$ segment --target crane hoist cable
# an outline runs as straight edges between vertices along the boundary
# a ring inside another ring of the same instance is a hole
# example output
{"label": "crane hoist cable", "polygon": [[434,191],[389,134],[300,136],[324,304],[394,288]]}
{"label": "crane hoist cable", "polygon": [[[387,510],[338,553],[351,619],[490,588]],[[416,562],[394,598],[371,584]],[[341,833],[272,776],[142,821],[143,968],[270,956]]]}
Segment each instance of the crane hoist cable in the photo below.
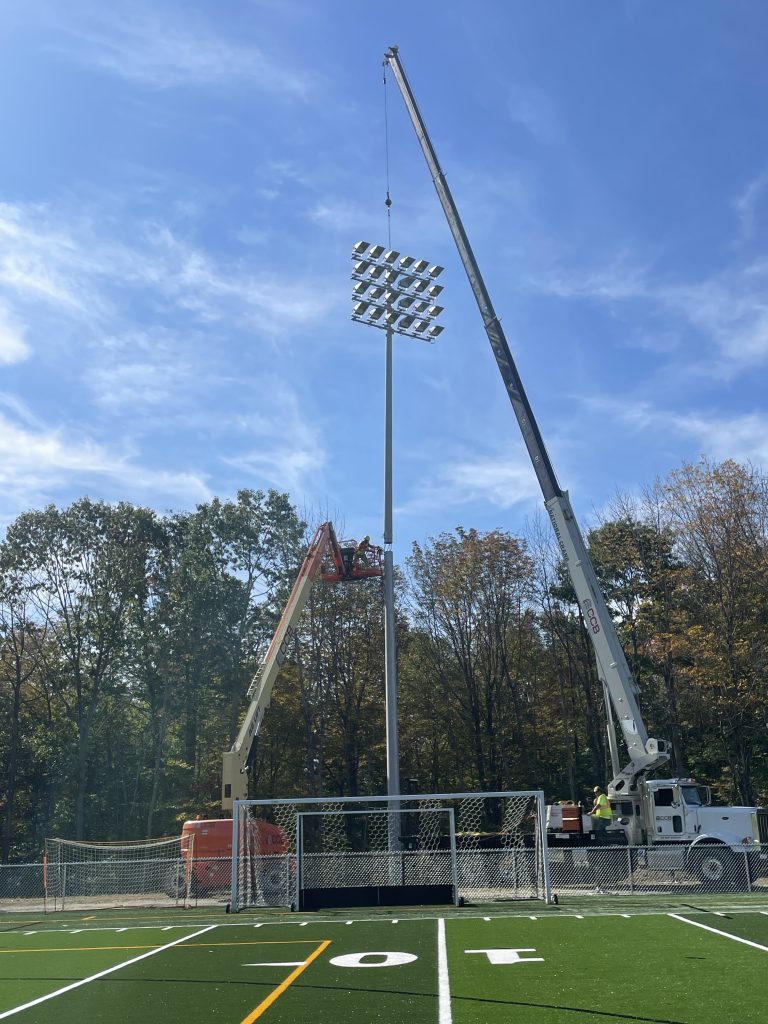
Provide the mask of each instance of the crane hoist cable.
{"label": "crane hoist cable", "polygon": [[392,201],[390,193],[389,141],[387,86],[386,62],[383,66],[383,88],[384,110],[384,125],[385,159],[386,193],[385,203],[387,220],[387,227],[388,245],[391,250],[392,245],[391,236],[391,211]]}

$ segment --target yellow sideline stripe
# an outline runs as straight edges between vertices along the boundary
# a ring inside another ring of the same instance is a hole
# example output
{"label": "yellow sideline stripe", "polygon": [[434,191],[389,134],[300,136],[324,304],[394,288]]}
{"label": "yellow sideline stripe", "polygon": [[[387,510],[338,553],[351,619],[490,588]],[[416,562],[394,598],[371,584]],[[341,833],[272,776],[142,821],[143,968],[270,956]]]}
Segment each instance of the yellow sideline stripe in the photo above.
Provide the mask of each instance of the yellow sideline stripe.
{"label": "yellow sideline stripe", "polygon": [[245,1018],[240,1024],[251,1024],[267,1010],[272,1004],[319,955],[331,944],[331,940],[323,940],[317,948],[305,961],[292,971],[290,975]]}

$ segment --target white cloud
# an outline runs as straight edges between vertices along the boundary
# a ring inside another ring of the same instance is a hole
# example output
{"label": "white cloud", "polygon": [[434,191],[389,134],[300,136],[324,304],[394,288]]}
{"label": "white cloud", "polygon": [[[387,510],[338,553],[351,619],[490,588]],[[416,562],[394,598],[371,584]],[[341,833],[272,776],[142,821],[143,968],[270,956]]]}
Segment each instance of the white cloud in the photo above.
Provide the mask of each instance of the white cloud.
{"label": "white cloud", "polygon": [[672,309],[684,315],[689,322],[704,331],[714,342],[724,358],[738,368],[754,366],[768,359],[768,262],[752,264],[734,271],[726,272],[699,284],[664,288],[658,294],[659,299]]}
{"label": "white cloud", "polygon": [[222,459],[226,464],[251,477],[265,479],[270,486],[295,494],[306,492],[313,482],[319,479],[327,460],[319,429],[307,420],[298,395],[277,379],[262,378],[253,393],[258,412],[237,418],[236,428],[252,445]]}
{"label": "white cloud", "polygon": [[517,459],[504,455],[471,456],[461,452],[441,464],[433,476],[426,476],[414,490],[413,496],[397,506],[399,515],[428,514],[444,516],[445,510],[475,503],[506,510],[516,505],[527,504],[542,498],[529,461],[522,453]]}
{"label": "white cloud", "polygon": [[[292,67],[284,54],[272,56],[261,47],[227,39],[216,33],[210,23],[194,17],[186,4],[174,11],[171,5],[156,6],[131,5],[130,18],[115,14],[108,18],[109,8],[100,7],[90,20],[69,18],[59,25],[58,45],[71,59],[158,90],[193,85],[213,85],[234,82],[250,82],[263,91],[302,100],[312,91],[312,77],[304,68]],[[72,40],[71,46],[60,41],[68,37]]]}
{"label": "white cloud", "polygon": [[[202,478],[192,473],[173,473],[141,466],[124,453],[104,446],[87,437],[60,429],[50,429],[40,424],[27,412],[20,421],[0,412],[0,492],[2,496],[1,508],[6,515],[15,514],[21,508],[46,503],[57,491],[74,486],[78,490],[95,487],[105,496],[131,494],[134,501],[149,501],[160,504],[170,501],[191,504],[210,498],[210,493]],[[1,403],[17,412],[18,401]]]}
{"label": "white cloud", "polygon": [[768,415],[757,413],[746,413],[732,416],[705,414],[696,411],[679,413],[656,407],[648,402],[617,401],[613,399],[591,399],[586,404],[599,412],[603,418],[613,421],[620,420],[639,430],[662,436],[673,434],[694,438],[700,452],[716,460],[732,459],[768,465]]}
{"label": "white cloud", "polygon": [[309,212],[309,219],[313,222],[332,229],[337,232],[356,238],[366,225],[374,225],[381,220],[380,214],[372,215],[370,205],[366,206],[361,203],[354,203],[339,199],[318,203]]}
{"label": "white cloud", "polygon": [[89,299],[88,289],[83,287],[83,279],[99,271],[100,264],[93,260],[90,246],[80,245],[71,232],[53,225],[47,207],[36,205],[16,205],[0,202],[0,286],[4,286],[7,294],[14,294],[24,301],[36,303],[41,301],[81,313],[92,310],[96,304],[95,296]]}
{"label": "white cloud", "polygon": [[203,250],[178,238],[164,225],[146,225],[132,241],[116,241],[100,233],[92,219],[57,223],[45,207],[0,204],[0,283],[9,306],[46,303],[99,334],[131,312],[119,313],[121,302],[128,308],[133,302],[132,290],[140,288],[144,302],[149,295],[191,315],[201,324],[218,320],[258,326],[274,333],[321,319],[338,301],[334,290],[299,273],[282,275],[272,271],[248,273],[235,261],[216,262]]}
{"label": "white cloud", "polygon": [[23,361],[29,356],[30,350],[24,339],[23,330],[16,325],[0,303],[0,364],[11,364]]}
{"label": "white cloud", "polygon": [[[660,309],[683,319],[683,324],[701,331],[715,347],[732,372],[742,370],[768,361],[768,261],[757,261],[728,269],[697,282],[673,284],[656,281],[648,268],[633,264],[629,256],[621,255],[608,267],[583,270],[562,270],[542,275],[530,275],[527,283],[537,290],[567,299],[582,299],[610,303],[643,301],[652,309]],[[661,324],[661,332],[669,332],[669,324]]]}
{"label": "white cloud", "polygon": [[741,228],[741,240],[745,241],[752,237],[755,226],[756,208],[761,197],[768,187],[768,168],[750,181],[732,202],[738,216]]}

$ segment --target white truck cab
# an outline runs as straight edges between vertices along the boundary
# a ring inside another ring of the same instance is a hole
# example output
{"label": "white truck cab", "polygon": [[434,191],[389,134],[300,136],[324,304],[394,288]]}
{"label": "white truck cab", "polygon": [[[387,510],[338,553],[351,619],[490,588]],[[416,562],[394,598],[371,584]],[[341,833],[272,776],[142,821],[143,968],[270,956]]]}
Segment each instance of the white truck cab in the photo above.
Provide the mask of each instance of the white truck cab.
{"label": "white truck cab", "polygon": [[741,847],[760,843],[760,818],[766,814],[753,807],[711,806],[711,789],[690,778],[640,780],[637,795],[623,799],[611,798],[611,805],[614,816],[609,831],[614,834],[621,829],[630,845],[650,845],[667,842],[700,844],[706,841]]}

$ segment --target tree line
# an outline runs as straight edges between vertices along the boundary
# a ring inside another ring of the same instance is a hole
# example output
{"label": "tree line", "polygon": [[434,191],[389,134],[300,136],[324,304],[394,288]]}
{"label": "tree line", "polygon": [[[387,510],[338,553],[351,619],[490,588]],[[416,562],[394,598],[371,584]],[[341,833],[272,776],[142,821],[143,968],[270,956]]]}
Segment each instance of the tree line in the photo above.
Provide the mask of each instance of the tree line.
{"label": "tree line", "polygon": [[[301,563],[309,530],[285,493],[242,490],[233,501],[212,500],[189,513],[163,515],[125,502],[114,506],[84,498],[67,507],[25,512],[10,525],[0,548],[0,845],[2,862],[36,859],[46,836],[114,840],[177,834],[185,817],[219,817],[221,754],[235,738],[250,680],[258,667]],[[537,519],[523,535],[459,528],[417,544],[396,572],[399,717],[402,789],[421,792],[543,788],[549,799],[577,799],[610,776],[603,695],[587,633],[550,529]],[[722,802],[759,803],[768,793],[768,480],[753,466],[703,461],[674,471],[633,500],[619,496],[586,539],[636,681],[648,732],[672,743],[670,774],[689,774],[710,783]],[[352,584],[314,586],[259,737],[251,782],[252,796],[349,795],[385,792],[382,586],[377,579]]]}

